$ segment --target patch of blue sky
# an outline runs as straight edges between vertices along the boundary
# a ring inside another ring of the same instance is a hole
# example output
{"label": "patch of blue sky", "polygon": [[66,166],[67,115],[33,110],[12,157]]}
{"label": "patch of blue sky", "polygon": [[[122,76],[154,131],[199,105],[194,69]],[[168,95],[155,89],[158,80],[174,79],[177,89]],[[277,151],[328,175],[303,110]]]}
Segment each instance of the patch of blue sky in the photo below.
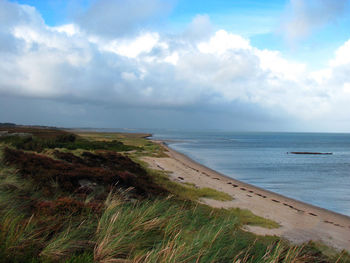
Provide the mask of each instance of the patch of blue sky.
{"label": "patch of blue sky", "polygon": [[76,16],[81,12],[87,9],[94,0],[17,0],[15,1],[11,1],[16,3],[23,4],[35,7],[40,14],[43,18],[46,24],[50,26],[56,26],[64,24],[71,22],[74,18]]}
{"label": "patch of blue sky", "polygon": [[225,29],[233,33],[239,34],[245,37],[249,37],[256,34],[267,33],[274,29],[276,24],[280,18],[280,14],[285,5],[285,1],[266,1],[248,0],[244,1],[240,0],[227,1],[223,0],[211,1],[189,0],[179,0],[176,5],[171,15],[170,21],[182,27],[186,25],[198,14],[204,15],[205,14],[209,16],[215,28]]}

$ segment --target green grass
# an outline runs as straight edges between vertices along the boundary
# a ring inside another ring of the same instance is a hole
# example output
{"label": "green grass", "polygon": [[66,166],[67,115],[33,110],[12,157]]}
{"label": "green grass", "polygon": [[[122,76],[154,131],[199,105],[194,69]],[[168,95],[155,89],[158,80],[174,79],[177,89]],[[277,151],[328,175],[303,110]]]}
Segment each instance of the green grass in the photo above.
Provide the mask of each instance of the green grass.
{"label": "green grass", "polygon": [[228,209],[229,213],[237,217],[242,225],[249,225],[258,226],[270,229],[277,228],[281,227],[280,226],[279,224],[272,220],[257,216],[250,211],[248,210],[237,208],[230,208],[232,209]]}
{"label": "green grass", "polygon": [[94,243],[92,240],[94,239],[94,234],[96,227],[96,223],[91,217],[87,216],[82,222],[77,221],[73,222],[69,222],[67,226],[60,232],[51,238],[49,242],[44,246],[39,255],[44,261],[58,261],[62,259],[66,259],[79,252],[93,249]]}
{"label": "green grass", "polygon": [[[124,260],[128,262],[239,262],[291,262],[336,262],[340,257],[326,257],[314,246],[308,244],[303,246],[292,246],[276,237],[258,237],[252,234],[240,230],[240,216],[230,211],[223,209],[215,209],[191,202],[185,202],[174,199],[165,199],[132,203],[126,203],[116,196],[110,195],[106,203],[106,208],[99,222],[96,234],[96,245],[94,249],[94,259],[99,262],[117,262]],[[348,256],[338,262],[347,262]]]}
{"label": "green grass", "polygon": [[185,185],[185,188],[189,188],[189,191],[191,191],[195,192],[198,197],[198,199],[202,198],[215,199],[213,200],[224,201],[230,201],[234,199],[233,197],[226,193],[218,191],[214,189],[205,187],[205,188],[186,187]]}
{"label": "green grass", "polygon": [[148,156],[159,157],[167,157],[163,147],[162,146],[147,139],[144,137],[150,134],[120,133],[106,133],[84,132],[78,132],[77,135],[88,140],[93,141],[99,141],[108,142],[114,140],[119,141],[128,146],[135,147],[135,152],[131,154],[134,157]]}
{"label": "green grass", "polygon": [[76,133],[79,137],[84,138],[91,141],[110,141],[117,140],[122,142],[128,145],[139,147],[145,146],[149,141],[145,137],[150,135],[151,134],[135,133],[111,133],[89,132],[76,132]]}
{"label": "green grass", "polygon": [[[222,201],[230,201],[234,198],[228,194],[216,190],[211,188],[197,188],[193,185],[185,184],[181,184],[170,180],[167,172],[153,170],[146,168],[148,173],[154,178],[154,182],[163,187],[169,191],[173,194],[185,200],[197,201],[201,198],[207,198]],[[144,167],[147,165],[142,162],[140,162]]]}
{"label": "green grass", "polygon": [[65,259],[64,263],[93,263],[94,261],[93,253],[91,252],[85,252],[85,253],[74,255],[69,258]]}
{"label": "green grass", "polygon": [[[170,199],[140,202],[134,204],[124,203],[118,199],[112,199],[107,202],[106,209],[99,222],[97,233],[97,243],[94,250],[95,260],[104,262],[111,262],[115,259],[124,258],[139,262],[231,262],[235,258],[242,258],[245,253],[257,259],[263,257],[269,244],[279,239],[269,237],[256,239],[254,235],[239,231],[237,217],[228,215],[224,211],[212,209],[208,207],[191,203],[185,203]],[[246,244],[253,244],[251,249]]]}
{"label": "green grass", "polygon": [[1,228],[0,235],[0,262],[28,262],[29,259],[35,257],[36,251],[38,250],[38,246],[43,242],[47,233],[42,233],[41,230],[34,221],[32,217],[26,217],[25,215],[21,215],[16,211],[12,209],[8,209],[6,212],[2,211],[0,219],[0,224]]}

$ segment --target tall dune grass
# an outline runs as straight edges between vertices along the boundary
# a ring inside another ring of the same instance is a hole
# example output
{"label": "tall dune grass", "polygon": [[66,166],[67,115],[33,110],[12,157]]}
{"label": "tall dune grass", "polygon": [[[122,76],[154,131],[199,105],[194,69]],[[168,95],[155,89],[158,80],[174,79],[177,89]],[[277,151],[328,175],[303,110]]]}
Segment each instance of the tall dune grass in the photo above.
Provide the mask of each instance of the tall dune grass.
{"label": "tall dune grass", "polygon": [[110,196],[106,204],[106,209],[99,221],[96,233],[96,244],[94,248],[94,261],[103,263],[118,262],[226,262],[318,262],[317,257],[300,246],[291,247],[286,243],[274,237],[258,237],[240,230],[239,227],[238,218],[204,206],[191,203],[182,203],[169,199],[151,201],[137,202],[132,204],[123,202],[117,197]]}

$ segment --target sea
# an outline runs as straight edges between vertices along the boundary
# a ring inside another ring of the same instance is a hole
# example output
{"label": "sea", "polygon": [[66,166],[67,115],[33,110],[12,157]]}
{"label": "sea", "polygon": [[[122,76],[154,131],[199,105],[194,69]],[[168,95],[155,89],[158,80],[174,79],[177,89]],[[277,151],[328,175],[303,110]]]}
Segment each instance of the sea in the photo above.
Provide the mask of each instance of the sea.
{"label": "sea", "polygon": [[[286,196],[298,200],[346,215],[350,216],[350,134],[334,133],[289,133],[263,132],[235,132],[203,131],[146,130],[153,134],[153,139],[165,140],[169,147],[186,155],[192,159],[227,176]],[[333,153],[330,155],[302,155],[290,154],[290,152],[322,152]]]}

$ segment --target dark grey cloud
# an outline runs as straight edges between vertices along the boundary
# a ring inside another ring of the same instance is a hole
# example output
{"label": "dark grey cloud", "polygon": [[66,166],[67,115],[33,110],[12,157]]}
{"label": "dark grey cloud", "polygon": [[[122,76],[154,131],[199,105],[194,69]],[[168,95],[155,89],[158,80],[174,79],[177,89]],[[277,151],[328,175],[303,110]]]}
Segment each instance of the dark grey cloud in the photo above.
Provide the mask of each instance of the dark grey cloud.
{"label": "dark grey cloud", "polygon": [[0,96],[0,122],[13,122],[21,124],[38,125],[45,125],[61,127],[90,127],[121,128],[125,127],[132,128],[155,128],[190,129],[194,130],[199,129],[223,129],[244,131],[259,130],[271,131],[272,130],[292,130],[293,126],[280,116],[272,116],[262,110],[258,105],[246,104],[239,102],[234,102],[223,105],[219,107],[215,106],[211,109],[206,105],[192,105],[186,108],[176,109],[159,107],[143,108],[119,106],[111,107],[98,105],[91,103],[74,103],[62,100],[53,100],[13,96]]}

